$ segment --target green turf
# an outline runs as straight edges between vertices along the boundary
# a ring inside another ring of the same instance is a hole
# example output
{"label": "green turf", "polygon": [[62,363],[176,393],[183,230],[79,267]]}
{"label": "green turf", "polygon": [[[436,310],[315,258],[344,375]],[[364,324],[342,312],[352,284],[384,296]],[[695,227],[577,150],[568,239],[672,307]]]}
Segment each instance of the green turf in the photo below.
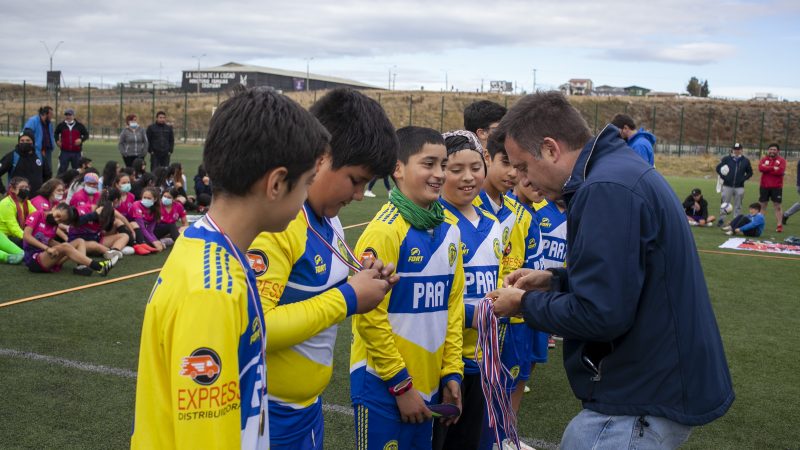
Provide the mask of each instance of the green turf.
{"label": "green turf", "polygon": [[[786,260],[701,253],[701,259],[727,353],[737,397],[729,413],[718,421],[695,430],[686,448],[795,448],[800,438],[795,418],[800,417],[798,377],[800,363],[795,350],[800,347],[800,320],[796,314],[800,288],[800,258]],[[93,373],[0,355],[3,401],[0,405],[0,448],[126,448],[132,422],[135,382],[131,379]],[[136,371],[141,323],[145,300],[156,275],[149,275],[127,281],[0,309],[0,349],[14,349]],[[581,406],[568,389],[559,348],[551,352],[551,362],[535,369],[532,393],[525,395],[521,412],[520,434],[556,444],[565,426]],[[22,267],[0,266],[0,302],[102,280],[100,277],[82,278],[71,275],[69,264],[64,272],[54,275],[32,275]],[[325,402],[349,407],[348,368],[350,328],[349,319],[340,326],[332,381],[324,396]],[[350,448],[354,447],[352,417],[326,410],[326,448]],[[367,221],[387,198],[381,182],[375,188],[378,198],[350,205],[340,216],[344,225]],[[161,266],[166,255],[126,258],[110,274],[109,279]],[[716,205],[719,197],[713,194],[713,179],[667,178],[682,198],[694,187],[701,187],[712,205]],[[693,230],[699,250],[714,250],[727,238],[716,227]],[[115,145],[89,142],[85,151],[99,163],[116,156]],[[764,238],[782,238],[790,234],[800,235],[800,219],[790,223],[782,235],[776,234],[772,210],[766,213],[767,226]],[[200,159],[199,147],[179,147],[172,159],[182,161],[190,172]],[[756,186],[751,182],[744,203],[755,201]],[[347,239],[354,244],[362,229],[347,230]],[[787,203],[796,199],[787,195]]]}

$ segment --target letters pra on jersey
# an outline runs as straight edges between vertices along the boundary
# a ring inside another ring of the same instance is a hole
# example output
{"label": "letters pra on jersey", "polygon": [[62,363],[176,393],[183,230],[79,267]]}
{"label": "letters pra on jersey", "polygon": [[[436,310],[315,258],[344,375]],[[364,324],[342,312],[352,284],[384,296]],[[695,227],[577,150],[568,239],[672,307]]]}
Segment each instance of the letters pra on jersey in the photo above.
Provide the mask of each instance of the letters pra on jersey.
{"label": "letters pra on jersey", "polygon": [[437,402],[440,382],[444,379],[460,380],[463,373],[462,353],[464,272],[460,255],[460,233],[454,217],[449,211],[445,211],[445,221],[432,230],[420,230],[410,226],[391,203],[386,203],[367,227],[358,242],[355,254],[395,263],[400,280],[377,308],[369,313],[355,316],[353,320],[353,342],[351,348],[351,395],[354,405],[364,405],[375,413],[399,422],[400,418],[395,399],[386,389],[409,377],[413,377],[414,387],[427,403]]}
{"label": "letters pra on jersey", "polygon": [[558,208],[555,203],[545,201],[543,206],[536,210],[536,214],[539,220],[539,226],[541,231],[542,263],[542,268],[548,268],[563,267],[566,265],[567,243],[566,239],[567,233],[567,219],[566,212],[561,212]]}
{"label": "letters pra on jersey", "polygon": [[461,233],[461,249],[465,278],[464,298],[465,322],[462,357],[465,364],[464,373],[472,375],[481,373],[475,360],[475,350],[477,343],[477,331],[471,327],[477,304],[490,292],[499,287],[499,281],[500,261],[503,256],[502,233],[499,221],[491,214],[475,206],[479,217],[477,226],[464,216],[453,206],[442,199],[441,204],[456,217],[458,227]]}
{"label": "letters pra on jersey", "polygon": [[224,448],[265,449],[269,447],[266,399],[263,323],[262,309],[257,295],[255,277],[247,265],[246,257],[207,216],[185,231],[172,250],[151,293],[146,308],[142,332],[136,396],[135,416],[131,447],[137,449],[170,448]]}
{"label": "letters pra on jersey", "polygon": [[319,397],[330,381],[338,322],[355,312],[357,305],[355,291],[346,283],[350,268],[333,253],[333,248],[342,257],[352,259],[342,238],[344,234],[338,218],[328,219],[316,217],[307,203],[283,233],[261,233],[253,243],[247,255],[255,273],[264,313],[267,332],[267,362],[270,372],[268,380],[270,427],[270,436],[273,444],[288,445],[313,434],[315,423],[322,421],[322,403]]}

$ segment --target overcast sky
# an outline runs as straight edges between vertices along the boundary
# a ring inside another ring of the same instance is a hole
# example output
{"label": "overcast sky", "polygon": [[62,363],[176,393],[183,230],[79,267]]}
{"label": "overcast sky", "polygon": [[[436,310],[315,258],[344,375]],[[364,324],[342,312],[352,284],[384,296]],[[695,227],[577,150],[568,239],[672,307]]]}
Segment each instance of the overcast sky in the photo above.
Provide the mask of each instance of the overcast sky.
{"label": "overcast sky", "polygon": [[164,78],[177,83],[182,70],[197,68],[199,54],[201,67],[216,66],[230,61],[304,71],[309,57],[311,73],[340,76],[387,88],[391,71],[396,73],[396,88],[440,91],[447,83],[460,90],[488,89],[488,80],[508,80],[529,91],[533,83],[533,68],[539,88],[553,88],[571,78],[591,78],[596,85],[641,86],[660,91],[683,92],[690,76],[708,79],[712,96],[747,98],[764,91],[792,100],[800,100],[800,1],[673,0],[627,1],[566,0],[556,1],[399,1],[307,0],[299,2],[249,1],[88,1],[84,0],[15,2],[3,0],[0,15],[0,59],[0,81],[44,83],[49,57],[42,40],[52,49],[63,40],[54,57],[54,68],[62,71],[67,84],[110,83],[140,78]]}

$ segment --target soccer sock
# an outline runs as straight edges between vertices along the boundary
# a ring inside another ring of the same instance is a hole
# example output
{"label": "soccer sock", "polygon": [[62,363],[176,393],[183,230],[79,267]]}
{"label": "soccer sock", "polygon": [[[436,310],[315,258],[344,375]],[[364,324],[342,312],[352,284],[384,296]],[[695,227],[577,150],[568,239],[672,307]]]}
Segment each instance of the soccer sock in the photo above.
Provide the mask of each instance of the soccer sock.
{"label": "soccer sock", "polygon": [[94,260],[93,259],[89,265],[90,268],[96,271],[102,270],[102,265],[98,262]]}
{"label": "soccer sock", "polygon": [[135,231],[135,243],[138,244],[145,243],[145,240],[143,235],[142,230],[137,228]]}

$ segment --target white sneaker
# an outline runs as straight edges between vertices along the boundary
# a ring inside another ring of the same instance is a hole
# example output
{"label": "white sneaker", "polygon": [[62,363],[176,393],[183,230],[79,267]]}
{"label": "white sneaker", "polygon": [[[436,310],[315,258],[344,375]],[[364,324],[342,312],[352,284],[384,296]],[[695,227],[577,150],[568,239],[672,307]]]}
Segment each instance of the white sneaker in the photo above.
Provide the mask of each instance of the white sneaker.
{"label": "white sneaker", "polygon": [[128,256],[136,254],[132,246],[125,246],[121,251],[124,256]]}
{"label": "white sneaker", "polygon": [[731,226],[724,226],[722,229],[722,230],[728,232],[726,231],[730,231],[732,230]]}
{"label": "white sneaker", "polygon": [[704,226],[708,227],[712,227],[714,226],[713,222],[709,222]]}
{"label": "white sneaker", "polygon": [[112,249],[104,253],[104,258],[109,261],[111,266],[113,267],[118,261],[121,258],[122,254],[119,250]]}
{"label": "white sneaker", "polygon": [[524,388],[524,393],[528,393],[532,391],[531,390],[529,386],[525,385]]}
{"label": "white sneaker", "polygon": [[730,231],[726,231],[725,234],[729,236],[732,236],[733,234],[733,232],[729,230]]}
{"label": "white sneaker", "polygon": [[371,190],[367,190],[364,192],[364,196],[367,197],[371,198],[375,198],[376,196]]}
{"label": "white sneaker", "polygon": [[690,226],[697,226],[698,224],[698,222],[694,220],[689,220],[688,222]]}

